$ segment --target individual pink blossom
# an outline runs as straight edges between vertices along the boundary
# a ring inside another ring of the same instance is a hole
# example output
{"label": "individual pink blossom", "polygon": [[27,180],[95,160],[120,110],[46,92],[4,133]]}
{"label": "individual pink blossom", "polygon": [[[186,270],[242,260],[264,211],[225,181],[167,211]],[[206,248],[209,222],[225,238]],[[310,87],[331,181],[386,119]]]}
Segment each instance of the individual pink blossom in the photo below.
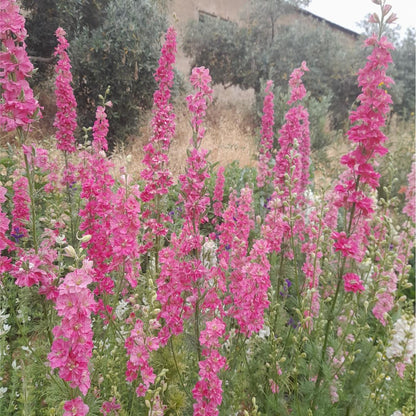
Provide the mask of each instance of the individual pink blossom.
{"label": "individual pink blossom", "polygon": [[111,401],[105,401],[102,405],[100,411],[104,416],[111,415],[118,415],[117,411],[121,409],[121,405],[117,403],[116,402],[116,397],[113,397]]}
{"label": "individual pink blossom", "polygon": [[220,344],[219,342],[220,338],[224,336],[225,330],[225,324],[220,318],[215,318],[211,321],[206,322],[206,328],[200,332],[200,343],[205,346],[209,348],[220,348]]}
{"label": "individual pink blossom", "polygon": [[[333,238],[335,242],[334,245],[335,251],[339,251],[345,257],[356,257],[360,251],[360,248],[356,239],[352,237],[347,237],[347,234],[343,231],[341,232],[333,232],[331,237]],[[357,260],[358,260],[362,257],[358,257]]]}
{"label": "individual pink blossom", "polygon": [[360,278],[357,274],[353,273],[348,273],[343,276],[344,284],[344,288],[346,292],[351,292],[355,293],[359,292],[360,293],[364,291],[365,289]]}
{"label": "individual pink blossom", "polygon": [[261,187],[270,182],[272,171],[270,166],[270,162],[272,155],[274,131],[273,133],[274,119],[274,95],[272,90],[273,86],[273,82],[269,80],[266,85],[263,108],[262,125],[259,149],[258,174],[257,177],[257,186]]}
{"label": "individual pink blossom", "polygon": [[41,281],[43,276],[47,274],[46,270],[42,267],[43,263],[37,254],[29,252],[28,253],[22,252],[21,255],[14,265],[12,273],[13,277],[16,279],[15,282],[17,286],[24,287],[29,287],[37,284]]}
{"label": "individual pink blossom", "polygon": [[20,13],[19,7],[15,0],[3,0],[0,4],[0,38],[2,45],[0,56],[0,87],[2,90],[2,99],[0,102],[0,129],[7,131],[11,131],[19,127],[29,126],[33,122],[41,117],[40,106],[35,98],[27,80],[31,75],[33,67],[26,53],[26,45],[24,41],[27,34],[25,28],[25,19]]}
{"label": "individual pink blossom", "polygon": [[75,398],[69,401],[65,402],[64,407],[64,411],[63,416],[83,416],[87,415],[89,410],[89,406],[84,403],[80,397]]}
{"label": "individual pink blossom", "polygon": [[55,49],[54,55],[59,57],[58,61],[55,68],[56,76],[55,85],[55,89],[57,112],[55,118],[54,125],[57,129],[56,134],[57,144],[57,148],[68,153],[72,153],[76,150],[74,133],[77,126],[76,117],[76,109],[77,105],[71,85],[72,79],[70,60],[67,51],[69,44],[65,37],[66,33],[62,28],[58,28],[55,33],[58,40],[58,45]]}

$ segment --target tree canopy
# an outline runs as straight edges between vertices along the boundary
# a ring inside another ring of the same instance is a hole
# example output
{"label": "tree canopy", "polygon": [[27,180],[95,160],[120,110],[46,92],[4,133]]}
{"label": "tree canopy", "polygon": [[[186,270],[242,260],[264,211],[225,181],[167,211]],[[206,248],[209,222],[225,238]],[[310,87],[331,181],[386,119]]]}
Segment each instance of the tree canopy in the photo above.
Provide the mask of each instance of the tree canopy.
{"label": "tree canopy", "polygon": [[57,0],[23,0],[23,6],[29,11],[27,19],[29,53],[36,57],[40,75],[39,79],[50,77],[53,52],[56,45],[55,31],[60,25],[67,32],[70,45],[69,53],[71,58],[75,95],[78,106],[78,122],[80,126],[92,126],[94,120],[95,108],[100,103],[98,97],[110,87],[110,94],[107,98],[113,102],[113,109],[109,113],[110,128],[109,137],[110,146],[117,140],[122,140],[137,129],[141,111],[151,108],[153,92],[156,86],[153,75],[158,63],[162,36],[167,28],[167,22],[161,0]]}
{"label": "tree canopy", "polygon": [[[238,86],[243,89],[254,88],[257,98],[261,96],[261,88],[266,79],[272,79],[276,85],[284,90],[287,86],[288,77],[294,68],[306,61],[310,71],[304,75],[305,86],[313,98],[320,101],[330,97],[330,110],[334,127],[341,127],[359,92],[356,80],[356,73],[365,53],[358,35],[354,38],[336,30],[327,24],[303,13],[300,19],[288,18],[302,2],[290,2],[282,0],[252,0],[238,23],[212,18],[189,23],[184,39],[184,51],[192,60],[192,65],[203,65],[210,68],[213,82],[227,87],[233,85]],[[410,40],[403,43],[403,48],[398,48],[396,62],[396,73],[401,91],[409,91],[412,85],[410,79],[414,74],[410,67],[413,63],[410,54],[412,44]],[[402,101],[400,112],[412,105],[404,98],[409,94],[400,94],[397,89],[398,98]],[[407,58],[402,60],[404,54]]]}

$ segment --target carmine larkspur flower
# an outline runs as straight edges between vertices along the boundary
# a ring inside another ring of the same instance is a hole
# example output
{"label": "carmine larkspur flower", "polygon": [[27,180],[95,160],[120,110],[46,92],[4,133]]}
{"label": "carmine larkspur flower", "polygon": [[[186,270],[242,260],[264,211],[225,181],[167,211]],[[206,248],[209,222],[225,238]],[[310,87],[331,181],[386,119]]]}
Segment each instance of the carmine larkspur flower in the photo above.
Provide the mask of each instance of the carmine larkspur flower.
{"label": "carmine larkspur flower", "polygon": [[341,163],[348,168],[341,176],[334,190],[336,197],[334,203],[339,209],[343,208],[349,213],[346,219],[349,229],[344,232],[332,234],[335,249],[342,252],[345,257],[353,258],[359,262],[362,261],[369,232],[368,222],[371,218],[374,211],[372,199],[366,194],[366,190],[378,188],[380,174],[375,171],[371,162],[377,155],[384,156],[388,151],[382,144],[388,139],[381,130],[385,123],[392,101],[386,89],[393,83],[392,79],[386,75],[387,66],[392,62],[390,51],[393,47],[384,36],[379,39],[374,35],[366,40],[365,45],[373,48],[372,53],[368,56],[366,65],[358,71],[358,81],[362,91],[358,98],[360,105],[350,115],[350,121],[353,125],[347,132],[348,139],[352,142],[357,144],[356,148],[341,158]]}
{"label": "carmine larkspur flower", "polygon": [[57,129],[56,134],[57,148],[63,151],[71,153],[76,150],[74,133],[77,126],[76,117],[76,107],[77,105],[71,85],[72,79],[71,66],[67,50],[69,44],[65,37],[66,33],[62,28],[58,28],[55,33],[58,40],[58,45],[55,49],[54,55],[59,57],[58,61],[55,68],[56,75],[55,86],[55,90],[57,110],[55,118],[54,125]]}
{"label": "carmine larkspur flower", "polygon": [[25,27],[25,19],[20,13],[19,7],[16,1],[12,0],[2,0],[0,4],[0,38],[2,45],[0,52],[0,86],[2,90],[2,96],[0,100],[0,128],[6,131],[10,131],[14,130],[18,127],[23,127],[28,126],[41,117],[40,107],[27,80],[31,75],[33,70],[33,66],[29,60],[26,49],[25,39],[27,35]]}
{"label": "carmine larkspur flower", "polygon": [[63,380],[67,381],[72,388],[78,387],[81,392],[86,395],[90,386],[90,378],[89,361],[92,356],[93,342],[93,334],[90,314],[97,308],[92,292],[87,287],[92,281],[92,262],[84,260],[83,267],[67,274],[63,282],[59,287],[59,293],[57,297],[55,309],[62,318],[61,324],[53,328],[54,340],[48,357],[51,368],[59,368],[59,375]]}
{"label": "carmine larkspur flower", "polygon": [[355,293],[360,292],[360,293],[364,291],[365,289],[358,275],[354,273],[348,273],[343,276],[344,284],[344,288],[346,292],[351,292]]}
{"label": "carmine larkspur flower", "polygon": [[83,416],[87,415],[89,410],[89,406],[84,403],[80,397],[75,398],[69,401],[65,402],[64,407],[64,411],[63,416]]}

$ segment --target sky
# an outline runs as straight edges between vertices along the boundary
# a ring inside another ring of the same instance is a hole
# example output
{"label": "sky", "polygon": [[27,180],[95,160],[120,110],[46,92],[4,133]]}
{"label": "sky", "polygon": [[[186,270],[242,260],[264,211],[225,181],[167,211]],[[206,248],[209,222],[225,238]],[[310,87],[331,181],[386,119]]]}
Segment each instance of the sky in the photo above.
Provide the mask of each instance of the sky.
{"label": "sky", "polygon": [[[332,22],[360,33],[361,29],[357,24],[365,19],[367,14],[376,12],[379,14],[380,10],[380,6],[376,5],[370,0],[311,0],[310,4],[306,9],[311,12]],[[403,35],[408,27],[415,27],[416,17],[416,0],[389,0],[386,2],[392,6],[392,12],[396,13],[398,19],[395,23],[401,26],[401,35]]]}

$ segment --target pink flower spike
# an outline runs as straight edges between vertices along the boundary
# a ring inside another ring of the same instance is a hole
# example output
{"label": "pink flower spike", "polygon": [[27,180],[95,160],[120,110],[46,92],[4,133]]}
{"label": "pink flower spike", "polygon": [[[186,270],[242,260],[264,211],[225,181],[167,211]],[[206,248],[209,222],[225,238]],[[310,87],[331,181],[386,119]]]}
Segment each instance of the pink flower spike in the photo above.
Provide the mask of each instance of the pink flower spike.
{"label": "pink flower spike", "polygon": [[28,190],[28,182],[26,177],[21,176],[14,182],[13,187],[14,193],[13,200],[14,206],[12,212],[12,216],[13,220],[12,225],[12,231],[11,235],[18,242],[20,238],[24,237],[28,235],[27,226],[30,220],[30,212],[29,208],[30,202],[30,198]]}
{"label": "pink flower spike", "polygon": [[2,91],[2,99],[0,102],[0,129],[6,131],[12,131],[19,127],[23,127],[28,126],[41,117],[41,113],[39,103],[35,98],[27,80],[31,75],[33,70],[33,66],[29,60],[26,50],[26,45],[24,41],[27,34],[25,28],[25,19],[20,13],[19,7],[14,0],[0,2],[0,37],[2,46],[0,52],[0,88]]}
{"label": "pink flower spike", "polygon": [[291,91],[291,96],[288,102],[289,105],[293,103],[298,100],[302,100],[306,94],[306,90],[303,84],[301,79],[305,71],[309,71],[305,61],[303,61],[300,67],[295,69],[292,73],[290,77],[289,84]]}
{"label": "pink flower spike", "polygon": [[[173,66],[175,62],[176,50],[176,30],[171,26],[166,33],[166,39],[161,51],[158,67],[154,77],[159,87],[155,92],[153,96],[154,105],[153,110],[153,116],[151,124],[153,132],[148,142],[144,147],[145,154],[143,162],[146,167],[140,174],[145,181],[145,186],[141,196],[142,201],[147,202],[151,201],[158,195],[163,195],[168,193],[168,189],[173,183],[172,175],[168,167],[168,153],[171,141],[175,133],[175,116],[170,100],[174,77]],[[166,225],[160,224],[163,229]],[[150,210],[156,211],[156,207]]]}
{"label": "pink flower spike", "polygon": [[60,57],[55,68],[56,75],[55,86],[56,103],[58,110],[55,117],[54,125],[57,129],[56,135],[57,143],[57,148],[68,153],[76,152],[74,132],[77,126],[76,117],[76,107],[77,105],[71,85],[72,80],[71,67],[70,61],[67,52],[69,45],[65,37],[66,33],[62,28],[58,28],[55,33],[58,40],[58,45],[55,49],[54,55]]}
{"label": "pink flower spike", "polygon": [[[54,338],[48,358],[52,368],[59,368],[59,375],[63,380],[67,381],[72,388],[79,388],[82,394],[86,395],[90,386],[89,361],[92,355],[93,343],[93,335],[90,315],[96,308],[95,300],[87,285],[91,281],[92,267],[92,262],[84,260],[82,268],[68,273],[60,286],[55,308],[62,319],[61,323],[53,329]],[[82,410],[82,407],[78,408],[75,403],[70,409]]]}
{"label": "pink flower spike", "polygon": [[358,97],[360,104],[350,115],[351,126],[347,133],[349,140],[356,144],[356,148],[341,158],[341,163],[348,167],[341,175],[338,183],[334,189],[335,199],[334,204],[339,209],[344,209],[348,214],[346,222],[349,226],[347,232],[333,233],[332,237],[335,241],[334,245],[335,251],[341,251],[343,256],[352,258],[359,262],[362,261],[370,228],[369,224],[373,215],[373,200],[365,193],[378,188],[380,174],[374,170],[374,160],[377,155],[385,155],[388,151],[383,145],[387,138],[381,130],[385,124],[392,100],[386,89],[393,83],[392,79],[385,74],[392,60],[390,51],[394,46],[384,37],[378,38],[373,34],[365,42],[366,46],[372,47],[372,52],[367,58],[366,66],[358,71],[358,82],[362,92]]}
{"label": "pink flower spike", "polygon": [[108,145],[106,137],[108,133],[109,128],[109,124],[105,110],[105,107],[101,106],[98,106],[96,112],[96,118],[95,122],[93,126],[93,148],[96,153],[100,152],[101,150],[108,151]]}

